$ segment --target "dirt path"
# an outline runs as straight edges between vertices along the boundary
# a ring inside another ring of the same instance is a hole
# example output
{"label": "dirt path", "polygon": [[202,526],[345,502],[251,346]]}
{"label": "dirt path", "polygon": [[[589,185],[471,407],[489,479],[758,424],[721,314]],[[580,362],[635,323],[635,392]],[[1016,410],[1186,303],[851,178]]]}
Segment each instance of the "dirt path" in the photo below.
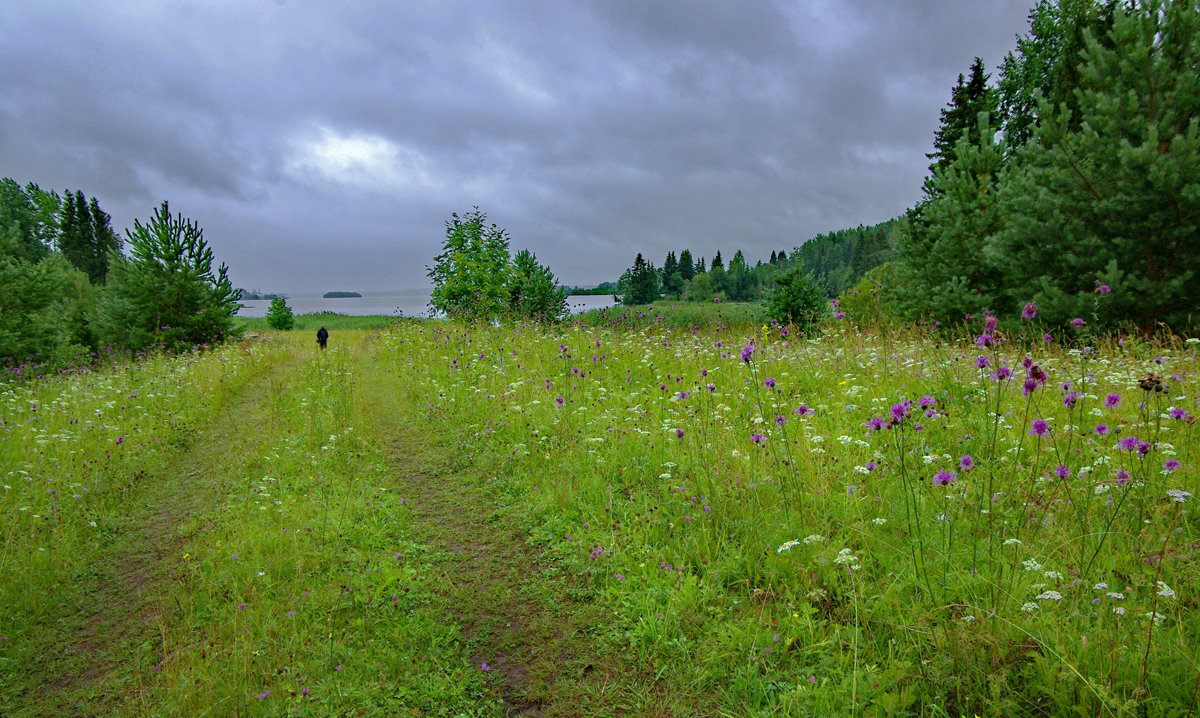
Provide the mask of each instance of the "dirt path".
{"label": "dirt path", "polygon": [[509,517],[493,511],[480,487],[481,479],[467,471],[450,471],[433,464],[429,453],[413,450],[423,439],[410,433],[393,439],[393,456],[396,480],[410,496],[420,538],[446,556],[439,562],[444,578],[441,591],[453,607],[476,666],[487,666],[508,716],[598,715],[583,706],[608,706],[602,713],[618,714],[620,684],[615,656],[599,654],[593,635],[604,622],[603,609],[578,597],[573,580],[559,572],[539,551],[530,548]]}

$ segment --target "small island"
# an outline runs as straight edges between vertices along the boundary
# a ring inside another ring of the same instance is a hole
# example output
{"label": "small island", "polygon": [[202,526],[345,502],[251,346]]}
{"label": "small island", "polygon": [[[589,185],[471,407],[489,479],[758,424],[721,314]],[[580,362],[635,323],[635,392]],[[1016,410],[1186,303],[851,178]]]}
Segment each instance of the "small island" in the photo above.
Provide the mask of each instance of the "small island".
{"label": "small island", "polygon": [[363,296],[360,293],[344,291],[330,291],[323,294],[323,298],[355,298]]}

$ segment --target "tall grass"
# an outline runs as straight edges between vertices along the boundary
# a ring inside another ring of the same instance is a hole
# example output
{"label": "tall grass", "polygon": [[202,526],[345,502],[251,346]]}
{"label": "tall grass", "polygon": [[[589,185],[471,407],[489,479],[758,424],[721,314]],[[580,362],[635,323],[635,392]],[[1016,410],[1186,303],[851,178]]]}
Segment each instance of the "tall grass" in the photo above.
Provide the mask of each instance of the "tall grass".
{"label": "tall grass", "polygon": [[593,582],[594,593],[619,616],[612,634],[649,665],[696,691],[717,692],[729,713],[942,715],[1181,714],[1193,709],[1197,695],[1196,546],[1196,340],[1100,342],[1081,336],[1078,345],[948,342],[902,333],[879,334],[828,326],[820,339],[797,340],[772,327],[700,328],[612,310],[558,330],[423,323],[398,324],[383,338],[399,378],[395,388],[426,407],[429,426],[489,471],[495,500],[528,507],[530,537]]}
{"label": "tall grass", "polygon": [[389,457],[359,413],[356,353],[361,331],[319,353],[296,333],[230,345],[202,355],[163,357],[77,376],[7,386],[0,394],[3,552],[0,556],[0,715],[227,715],[334,714],[417,710],[430,714],[448,708],[463,714],[491,713],[477,670],[470,667],[461,637],[435,591],[431,549],[412,539],[408,504],[390,476]]}

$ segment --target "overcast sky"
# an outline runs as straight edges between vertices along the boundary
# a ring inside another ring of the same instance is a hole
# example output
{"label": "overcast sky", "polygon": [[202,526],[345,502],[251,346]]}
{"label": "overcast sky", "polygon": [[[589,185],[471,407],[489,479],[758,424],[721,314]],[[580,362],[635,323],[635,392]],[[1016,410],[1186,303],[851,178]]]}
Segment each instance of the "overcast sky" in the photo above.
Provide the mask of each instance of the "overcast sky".
{"label": "overcast sky", "polygon": [[118,231],[148,217],[162,200],[199,224],[237,286],[300,294],[334,290],[376,291],[427,287],[426,268],[441,246],[446,218],[477,205],[512,236],[512,249],[529,248],[568,285],[616,279],[640,251],[659,266],[669,249],[707,256],[743,250],[751,264],[821,233],[895,217],[918,200],[934,131],[957,77],[980,55],[992,74],[1026,28],[1031,0],[831,0],[694,2],[649,0],[517,2],[266,0],[85,0],[0,3],[0,176],[97,197]]}

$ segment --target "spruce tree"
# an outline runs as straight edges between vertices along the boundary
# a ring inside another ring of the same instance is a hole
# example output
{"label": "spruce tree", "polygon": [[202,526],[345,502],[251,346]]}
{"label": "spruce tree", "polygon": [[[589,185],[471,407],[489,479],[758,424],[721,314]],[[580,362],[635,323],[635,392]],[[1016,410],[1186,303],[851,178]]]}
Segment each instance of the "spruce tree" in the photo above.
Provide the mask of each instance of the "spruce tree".
{"label": "spruce tree", "polygon": [[997,102],[996,91],[987,85],[988,76],[984,70],[982,58],[976,57],[970,69],[970,77],[964,82],[964,75],[959,75],[957,85],[953,88],[951,101],[941,112],[941,123],[935,134],[934,151],[926,156],[935,161],[930,167],[931,176],[938,168],[953,162],[959,140],[966,134],[970,143],[977,143],[979,139],[979,119],[982,112],[990,116],[996,112]]}
{"label": "spruce tree", "polygon": [[932,317],[943,322],[961,320],[965,314],[979,314],[986,310],[996,310],[1003,281],[1000,271],[984,252],[987,241],[1003,226],[1004,216],[999,210],[996,190],[1004,163],[1004,142],[996,142],[985,114],[980,116],[978,140],[972,143],[964,133],[953,153],[953,159],[936,169],[928,185],[933,189],[930,199],[912,211],[898,248],[901,263],[897,268],[899,294],[894,299],[903,311],[912,318]]}
{"label": "spruce tree", "polygon": [[1068,109],[1075,111],[1075,89],[1079,86],[1081,53],[1084,48],[1084,38],[1089,32],[1103,43],[1115,17],[1115,0],[1040,0],[1029,14],[1029,33],[1018,38],[1017,49],[1006,56],[1001,67],[997,90],[1003,132],[1008,150],[1013,153],[1031,139],[1039,120],[1039,102],[1044,100],[1053,109],[1065,103]]}
{"label": "spruce tree", "polygon": [[682,290],[682,279],[679,268],[679,263],[673,251],[669,251],[664,262],[662,269],[662,286],[663,292],[669,296],[678,296]]}
{"label": "spruce tree", "polygon": [[678,259],[679,271],[682,281],[685,286],[690,282],[695,273],[694,261],[690,249],[684,249],[680,254]]}
{"label": "spruce tree", "polygon": [[90,220],[90,260],[87,272],[92,282],[98,284],[103,284],[106,279],[111,255],[120,251],[122,243],[111,227],[111,217],[99,207],[97,199],[92,197],[87,208]]}
{"label": "spruce tree", "polygon": [[724,269],[724,263],[722,259],[720,251],[718,250],[712,261],[710,269],[715,269],[719,268]]}

